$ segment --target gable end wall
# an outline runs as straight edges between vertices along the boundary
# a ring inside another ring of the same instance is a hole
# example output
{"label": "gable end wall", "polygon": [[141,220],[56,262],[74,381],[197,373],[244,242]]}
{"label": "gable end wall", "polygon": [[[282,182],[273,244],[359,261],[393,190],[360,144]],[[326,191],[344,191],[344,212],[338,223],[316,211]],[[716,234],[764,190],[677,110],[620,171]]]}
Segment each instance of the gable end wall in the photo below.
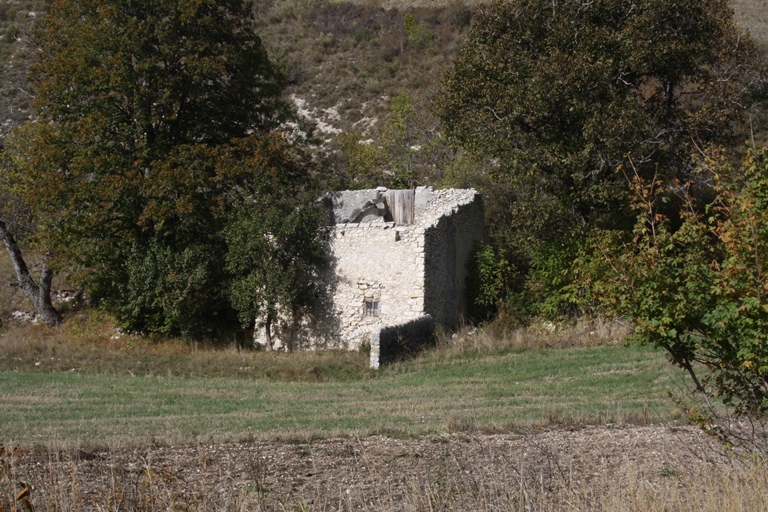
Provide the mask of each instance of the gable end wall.
{"label": "gable end wall", "polygon": [[[339,330],[337,340],[344,348],[355,348],[368,337],[373,329],[407,322],[422,316],[424,311],[424,229],[405,226],[396,226],[392,223],[371,223],[367,224],[341,224],[332,228],[331,242],[333,285],[332,295],[333,309],[338,320]],[[378,316],[366,316],[366,301],[375,301],[378,305]]]}

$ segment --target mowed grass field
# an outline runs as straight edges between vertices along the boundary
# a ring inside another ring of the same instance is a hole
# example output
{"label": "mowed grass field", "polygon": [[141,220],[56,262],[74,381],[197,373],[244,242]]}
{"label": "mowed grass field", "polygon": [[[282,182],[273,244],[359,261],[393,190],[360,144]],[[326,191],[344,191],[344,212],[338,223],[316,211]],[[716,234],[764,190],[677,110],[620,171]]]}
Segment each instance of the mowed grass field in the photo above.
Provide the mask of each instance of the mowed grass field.
{"label": "mowed grass field", "polygon": [[[317,370],[335,354],[268,354],[234,350],[174,350],[177,371],[137,365],[136,361],[152,359],[155,352],[172,353],[163,347],[126,348],[104,347],[102,352],[122,354],[122,364],[99,368],[98,362],[71,369],[47,367],[57,348],[42,349],[32,341],[31,357],[23,357],[17,339],[13,347],[0,345],[0,442],[9,445],[60,447],[109,447],[213,441],[217,442],[268,439],[302,440],[320,437],[382,434],[407,437],[431,433],[464,431],[505,432],[538,426],[666,421],[672,418],[674,406],[667,392],[678,390],[683,378],[660,353],[636,346],[608,345],[594,347],[497,349],[442,347],[374,372],[367,370],[364,354],[338,354],[339,362],[332,374]],[[202,366],[209,359],[219,376],[207,376],[193,369]],[[270,378],[265,367],[283,368]]]}

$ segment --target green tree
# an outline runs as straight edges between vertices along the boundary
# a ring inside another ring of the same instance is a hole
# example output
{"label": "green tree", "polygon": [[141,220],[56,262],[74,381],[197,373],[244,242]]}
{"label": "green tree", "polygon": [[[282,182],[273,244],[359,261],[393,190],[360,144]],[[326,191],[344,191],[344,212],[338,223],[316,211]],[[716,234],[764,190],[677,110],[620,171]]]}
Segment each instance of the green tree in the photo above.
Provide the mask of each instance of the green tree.
{"label": "green tree", "polygon": [[370,188],[382,185],[386,181],[382,172],[384,157],[382,149],[371,140],[363,139],[362,133],[354,131],[339,133],[337,140],[342,158],[342,163],[344,174],[339,183],[340,187],[361,188]]}
{"label": "green tree", "polygon": [[507,262],[496,255],[493,247],[487,244],[482,243],[477,245],[474,249],[466,283],[466,290],[469,320],[474,321],[484,321],[496,314],[499,306],[505,298],[505,290],[509,276],[512,270]]}
{"label": "green tree", "polygon": [[348,185],[360,188],[383,186],[394,188],[409,188],[421,184],[439,185],[445,178],[445,170],[455,157],[455,153],[437,128],[438,124],[425,99],[403,93],[393,98],[379,135],[375,140],[365,141],[359,132],[347,132],[340,134],[337,140],[343,153]]}
{"label": "green tree", "polygon": [[32,72],[41,127],[29,164],[35,183],[28,196],[40,214],[42,235],[59,266],[67,265],[92,296],[131,328],[174,334],[202,334],[216,318],[226,322],[232,312],[226,297],[225,244],[222,231],[227,222],[226,197],[242,177],[223,171],[220,161],[231,147],[243,148],[243,140],[257,138],[278,125],[286,111],[280,97],[283,82],[280,72],[269,59],[259,37],[253,32],[251,5],[241,0],[77,0],[55,0],[38,36],[40,51]]}
{"label": "green tree", "polygon": [[403,27],[407,35],[408,44],[419,50],[425,50],[434,39],[434,35],[430,29],[428,24],[418,21],[413,13],[406,13],[403,17]]}
{"label": "green tree", "polygon": [[238,191],[231,199],[234,210],[224,234],[228,244],[227,269],[237,277],[230,282],[229,295],[243,327],[253,326],[256,330],[262,322],[266,335],[266,350],[272,350],[274,337],[279,320],[287,324],[289,336],[283,340],[290,351],[293,341],[289,328],[310,315],[319,295],[320,285],[318,269],[326,263],[327,253],[320,235],[323,217],[318,207],[312,204],[294,205],[286,197],[279,201],[258,193],[243,195]]}
{"label": "green tree", "polygon": [[[491,202],[490,228],[497,246],[522,263],[544,258],[543,267],[558,259],[567,263],[583,242],[585,233],[593,226],[631,229],[632,219],[623,178],[614,171],[630,154],[639,173],[646,178],[659,172],[664,180],[692,178],[691,153],[711,142],[730,144],[745,137],[738,124],[756,101],[753,95],[763,80],[752,43],[734,24],[727,0],[687,0],[673,3],[663,0],[618,0],[576,1],[511,0],[480,8],[467,42],[443,81],[443,90],[437,102],[439,116],[449,140],[468,151],[477,160],[489,162]],[[570,273],[568,267],[556,271]]]}
{"label": "green tree", "polygon": [[[327,262],[327,252],[321,228],[328,223],[328,213],[314,199],[316,195],[301,189],[301,182],[306,180],[306,170],[311,166],[296,152],[289,149],[282,138],[274,137],[260,142],[257,148],[246,146],[229,152],[223,165],[228,172],[244,176],[227,196],[230,212],[223,233],[227,246],[226,267],[233,277],[230,282],[228,295],[244,327],[263,323],[267,337],[266,350],[272,350],[272,338],[279,319],[291,326],[311,315],[322,281],[321,270]],[[289,350],[293,339],[285,339]]]}
{"label": "green tree", "polygon": [[635,324],[634,336],[643,342],[665,349],[673,362],[686,370],[701,393],[722,397],[738,414],[765,416],[768,412],[768,252],[768,147],[748,152],[742,166],[733,166],[720,154],[714,152],[701,164],[701,172],[713,181],[716,197],[706,208],[699,205],[687,186],[680,189],[685,206],[680,227],[675,227],[663,213],[662,202],[667,196],[660,180],[643,180],[637,175],[632,176],[634,204],[638,214],[632,241],[605,251],[607,262],[615,271],[614,287],[608,291],[615,298],[618,312],[629,316]]}
{"label": "green tree", "polygon": [[23,198],[30,186],[30,180],[24,171],[27,161],[28,148],[36,133],[37,125],[30,124],[20,127],[16,127],[6,136],[0,149],[0,235],[14,269],[16,279],[10,284],[20,288],[32,303],[37,313],[46,325],[52,327],[61,323],[62,317],[52,304],[51,297],[51,287],[54,274],[44,257],[39,260],[39,277],[36,282],[23,255],[20,243],[27,242],[27,247],[34,248],[33,234],[35,229],[36,220],[31,208]]}

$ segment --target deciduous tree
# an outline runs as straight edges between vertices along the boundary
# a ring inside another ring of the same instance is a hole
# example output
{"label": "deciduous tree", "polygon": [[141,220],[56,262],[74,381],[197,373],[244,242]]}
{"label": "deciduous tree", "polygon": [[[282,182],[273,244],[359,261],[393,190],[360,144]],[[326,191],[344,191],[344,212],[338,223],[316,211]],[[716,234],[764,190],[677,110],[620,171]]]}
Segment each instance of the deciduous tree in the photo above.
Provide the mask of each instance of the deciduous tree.
{"label": "deciduous tree", "polygon": [[438,110],[446,135],[476,158],[491,163],[492,184],[510,193],[491,204],[491,226],[498,246],[545,268],[553,258],[568,262],[589,226],[631,228],[631,218],[624,179],[615,170],[630,154],[639,173],[646,178],[657,173],[665,180],[692,179],[691,154],[710,143],[741,144],[746,136],[741,123],[749,115],[763,77],[751,40],[734,25],[727,0],[598,0],[590,2],[575,0],[508,0],[480,8],[466,44],[444,80]]}
{"label": "deciduous tree", "polygon": [[20,241],[31,241],[30,234],[34,231],[35,217],[32,210],[22,198],[30,185],[28,177],[24,172],[29,145],[36,132],[36,124],[16,127],[6,136],[0,149],[0,236],[7,251],[13,267],[16,279],[9,284],[19,287],[31,302],[40,318],[50,327],[58,325],[63,318],[52,304],[51,297],[51,289],[53,273],[44,258],[39,263],[39,277],[36,282],[22,252]]}
{"label": "deciduous tree", "polygon": [[[293,326],[311,314],[320,290],[323,268],[328,258],[322,228],[328,221],[328,212],[321,208],[313,191],[302,187],[307,178],[306,172],[311,166],[301,154],[291,149],[281,136],[275,134],[260,140],[250,139],[230,148],[221,156],[219,165],[228,181],[238,182],[227,195],[228,216],[223,235],[227,245],[226,270],[232,275],[227,294],[243,326],[256,326],[257,322],[264,324],[267,338],[266,350],[272,350],[272,338],[279,319]],[[284,339],[289,350],[293,339]]]}
{"label": "deciduous tree", "polygon": [[285,113],[281,95],[283,79],[252,28],[251,4],[242,0],[54,0],[39,36],[40,50],[33,72],[41,129],[31,157],[34,186],[29,195],[41,217],[42,236],[59,264],[66,264],[91,295],[132,329],[177,334],[206,334],[216,319],[226,322],[233,312],[227,297],[226,246],[222,231],[227,223],[226,199],[243,175],[234,176],[221,168],[221,159],[249,138],[260,139],[280,122]]}
{"label": "deciduous tree", "polygon": [[[607,261],[615,272],[614,286],[608,290],[620,313],[627,315],[635,324],[635,337],[644,342],[666,350],[673,362],[689,373],[699,391],[722,398],[738,414],[765,418],[768,411],[768,256],[768,148],[750,150],[740,167],[731,165],[722,152],[711,152],[701,164],[701,172],[713,181],[716,197],[705,209],[685,186],[678,190],[686,204],[680,227],[673,226],[660,207],[665,194],[661,181],[646,181],[633,174],[633,202],[638,213],[632,241],[605,251]],[[719,415],[718,407],[709,411]]]}

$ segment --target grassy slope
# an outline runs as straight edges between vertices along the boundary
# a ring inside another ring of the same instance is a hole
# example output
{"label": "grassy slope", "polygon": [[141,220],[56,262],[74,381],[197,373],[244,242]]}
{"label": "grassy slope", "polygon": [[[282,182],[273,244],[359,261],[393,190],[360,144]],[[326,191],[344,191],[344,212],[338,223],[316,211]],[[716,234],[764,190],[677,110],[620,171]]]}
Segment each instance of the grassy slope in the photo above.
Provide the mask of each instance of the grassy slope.
{"label": "grassy slope", "polygon": [[[387,434],[414,435],[449,430],[505,430],[536,425],[576,422],[661,421],[670,419],[672,406],[665,395],[679,377],[660,354],[635,347],[606,346],[587,348],[508,350],[497,352],[432,352],[415,360],[387,367],[378,373],[358,372],[356,377],[320,382],[298,382],[250,377],[234,360],[227,377],[209,378],[120,373],[16,371],[0,371],[0,443],[119,446],[156,442],[167,443],[192,442],[198,439],[233,440],[282,437],[303,439],[311,436]],[[265,354],[248,353],[253,368]]]}

